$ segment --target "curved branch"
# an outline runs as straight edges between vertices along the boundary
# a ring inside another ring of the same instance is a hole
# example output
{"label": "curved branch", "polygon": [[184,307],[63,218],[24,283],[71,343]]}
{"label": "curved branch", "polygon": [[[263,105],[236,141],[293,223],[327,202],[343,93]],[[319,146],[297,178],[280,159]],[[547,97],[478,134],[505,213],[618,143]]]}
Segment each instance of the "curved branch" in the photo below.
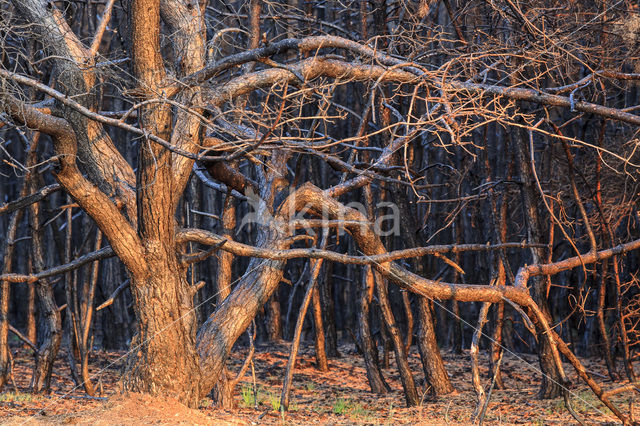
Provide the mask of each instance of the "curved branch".
{"label": "curved branch", "polygon": [[[285,249],[281,250],[268,249],[252,246],[238,242],[202,229],[187,228],[179,230],[176,235],[177,243],[195,242],[205,245],[212,245],[216,249],[230,252],[237,256],[252,257],[276,260],[288,260],[298,258],[322,259],[346,264],[369,265],[413,257],[428,255],[438,256],[444,253],[455,253],[471,251],[491,251],[512,248],[522,249],[534,246],[539,247],[546,247],[546,245],[539,244],[513,243],[506,243],[494,245],[482,244],[438,245],[393,251],[375,255],[352,256],[331,251],[312,248]],[[369,221],[344,221],[345,226],[369,228]],[[282,223],[283,227],[290,223]]]}
{"label": "curved branch", "polygon": [[[90,110],[95,110],[100,97],[98,80],[95,70],[95,58],[72,31],[60,10],[56,7],[54,2],[38,0],[13,0],[14,5],[21,15],[34,25],[46,49],[52,52],[55,63],[53,81],[66,92],[65,97],[73,97],[75,102],[84,106]],[[82,160],[79,164],[89,180],[104,192],[121,198],[127,207],[129,216],[135,219],[135,202],[132,187],[135,181],[132,169],[116,148],[110,138],[101,125],[85,118],[81,112],[74,107],[62,110],[64,116],[75,132],[78,155]],[[5,74],[1,78],[8,78]]]}
{"label": "curved branch", "polygon": [[191,87],[203,83],[221,72],[242,64],[258,60],[291,50],[308,51],[324,48],[342,48],[365,56],[372,57],[384,65],[394,65],[403,62],[356,42],[341,37],[329,35],[325,36],[314,36],[301,39],[287,39],[259,48],[229,56],[205,68],[186,77],[176,86],[165,88],[169,98],[185,88]]}
{"label": "curved branch", "polygon": [[[76,144],[75,133],[66,120],[45,114],[23,104],[9,96],[5,99],[9,112],[15,120],[48,134],[52,136],[59,166],[55,176],[59,183],[94,220],[111,243],[115,252],[131,271],[138,271],[143,266],[140,241],[135,229],[112,200],[96,186],[87,180],[78,169],[76,162]],[[0,76],[6,71],[0,69]]]}
{"label": "curved branch", "polygon": [[520,268],[516,277],[515,285],[521,288],[525,288],[530,277],[545,275],[553,275],[586,264],[594,263],[598,261],[607,259],[613,256],[619,255],[633,250],[640,249],[640,238],[633,241],[600,251],[584,254],[553,263],[545,264],[534,264],[525,266]]}

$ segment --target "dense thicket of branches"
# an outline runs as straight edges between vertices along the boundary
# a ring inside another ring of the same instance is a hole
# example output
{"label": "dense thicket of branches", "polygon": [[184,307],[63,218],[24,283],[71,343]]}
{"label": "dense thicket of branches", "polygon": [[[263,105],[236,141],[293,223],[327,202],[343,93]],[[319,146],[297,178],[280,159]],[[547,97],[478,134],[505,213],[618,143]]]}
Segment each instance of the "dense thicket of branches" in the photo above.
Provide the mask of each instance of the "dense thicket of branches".
{"label": "dense thicket of branches", "polygon": [[[93,347],[131,349],[123,381],[128,390],[171,394],[192,405],[211,392],[220,404],[228,404],[241,372],[228,372],[224,364],[234,345],[259,340],[300,339],[309,307],[319,369],[327,369],[326,357],[338,356],[338,341],[354,341],[365,360],[372,392],[385,393],[388,388],[380,367],[393,349],[409,406],[421,402],[405,353],[415,343],[420,351],[429,390],[442,395],[453,391],[438,347],[470,350],[479,410],[486,400],[478,372],[478,350],[488,350],[497,387],[501,350],[537,351],[544,376],[540,397],[567,396],[561,355],[623,423],[630,418],[608,400],[612,393],[637,387],[634,367],[640,344],[640,290],[637,276],[640,244],[638,124],[640,15],[633,2],[481,1],[374,0],[341,2],[148,0],[90,1],[0,0],[0,156],[0,266],[0,387],[9,381],[12,344],[27,344],[37,353],[32,384],[34,392],[48,390],[53,360],[65,345],[74,380],[90,394],[95,393],[88,368]],[[574,355],[601,357],[614,381],[627,383],[605,392]],[[285,381],[282,406],[287,407],[288,386]]]}

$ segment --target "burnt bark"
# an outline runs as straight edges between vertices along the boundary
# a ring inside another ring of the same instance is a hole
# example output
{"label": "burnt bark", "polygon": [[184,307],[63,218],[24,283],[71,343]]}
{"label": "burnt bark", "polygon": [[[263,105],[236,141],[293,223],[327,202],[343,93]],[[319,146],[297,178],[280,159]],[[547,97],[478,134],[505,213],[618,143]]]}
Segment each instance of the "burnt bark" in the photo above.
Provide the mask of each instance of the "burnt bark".
{"label": "burnt bark", "polygon": [[[145,276],[132,276],[131,285],[136,315],[138,319],[137,328],[131,346],[139,350],[130,353],[124,378],[125,390],[173,397],[192,407],[197,407],[202,397],[200,382],[201,374],[195,344],[197,320],[193,304],[194,289],[186,281],[186,269],[170,254],[164,253],[158,256],[157,262],[149,261],[151,256],[147,256],[150,269]],[[214,386],[211,384],[206,393]]]}
{"label": "burnt bark", "polygon": [[[53,370],[53,364],[57,356],[61,341],[62,333],[61,317],[55,299],[53,290],[48,279],[41,279],[36,282],[36,288],[40,309],[40,314],[43,319],[38,338],[38,350],[31,383],[31,389],[36,392],[50,392],[51,378]],[[32,253],[34,270],[38,272],[45,269],[45,265],[43,249],[43,230],[41,226],[40,210],[37,202],[30,206],[30,212],[29,216],[32,233]]]}
{"label": "burnt bark", "polygon": [[378,362],[378,349],[374,340],[371,334],[370,325],[370,308],[375,286],[373,272],[370,267],[366,267],[363,273],[362,282],[360,290],[358,318],[360,347],[363,353],[367,376],[371,391],[377,394],[386,394],[390,389],[384,378]]}
{"label": "burnt bark", "polygon": [[427,384],[435,395],[447,395],[455,390],[452,385],[444,365],[436,339],[436,335],[433,324],[434,324],[430,306],[428,300],[423,297],[418,297],[418,312],[420,323],[417,342],[421,360]]}
{"label": "burnt bark", "polygon": [[[543,240],[538,208],[535,186],[528,158],[534,154],[529,152],[526,141],[520,130],[514,130],[513,139],[517,155],[520,177],[523,183],[522,188],[522,193],[524,204],[524,211],[527,227],[528,240],[532,243],[541,243]],[[542,381],[538,395],[541,399],[548,399],[556,398],[562,394],[561,378],[553,359],[548,340],[544,338],[542,329],[538,329],[538,355],[541,369],[543,374]],[[534,277],[532,287],[534,300],[547,320],[551,322],[551,313],[546,292],[545,280],[541,277]],[[531,248],[533,263],[539,263],[545,258],[543,249]]]}
{"label": "burnt bark", "polygon": [[400,330],[394,318],[388,298],[388,291],[386,281],[380,277],[376,281],[376,286],[382,317],[389,332],[395,355],[396,365],[400,374],[402,384],[404,391],[406,403],[408,407],[416,406],[420,404],[420,399],[415,384],[412,373],[407,360],[407,354]]}

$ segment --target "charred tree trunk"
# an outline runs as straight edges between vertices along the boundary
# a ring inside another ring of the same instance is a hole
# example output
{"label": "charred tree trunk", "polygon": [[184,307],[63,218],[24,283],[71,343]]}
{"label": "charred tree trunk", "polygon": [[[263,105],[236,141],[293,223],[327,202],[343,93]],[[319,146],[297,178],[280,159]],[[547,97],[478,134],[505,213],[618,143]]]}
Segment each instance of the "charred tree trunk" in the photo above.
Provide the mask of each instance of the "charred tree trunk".
{"label": "charred tree trunk", "polygon": [[[49,392],[50,388],[53,365],[59,349],[62,335],[61,318],[51,285],[47,279],[41,279],[36,282],[36,292],[39,300],[40,312],[44,321],[39,340],[38,352],[36,358],[31,385],[32,390],[36,392]],[[30,218],[32,233],[32,254],[34,265],[34,270],[38,272],[45,269],[45,264],[43,250],[43,230],[41,226],[39,203],[33,203],[30,208]],[[32,186],[31,191],[37,189]]]}
{"label": "charred tree trunk", "polygon": [[[6,280],[0,280],[0,390],[5,385],[10,378],[11,356],[8,338],[10,323],[9,319],[10,297],[11,283]],[[9,225],[5,235],[5,239],[1,253],[3,261],[2,274],[10,273],[13,266],[13,258],[15,241],[19,224],[22,219],[24,210],[20,209],[13,213],[9,221]],[[21,192],[21,196],[26,195],[26,191],[27,185],[25,184]]]}
{"label": "charred tree trunk", "polygon": [[444,365],[436,339],[436,334],[433,325],[433,320],[428,300],[423,297],[418,297],[418,313],[420,321],[420,325],[418,333],[418,347],[427,383],[431,387],[434,394],[439,395],[445,395],[454,391],[454,390]]}
{"label": "charred tree trunk", "polygon": [[[537,207],[535,184],[532,175],[531,166],[528,160],[533,157],[533,153],[529,152],[526,141],[522,135],[520,129],[516,129],[513,134],[513,140],[517,154],[520,176],[523,184],[522,189],[528,238],[529,243],[543,243],[542,232]],[[562,395],[561,378],[552,357],[551,349],[541,330],[538,328],[538,356],[543,375],[540,390],[538,396],[544,399],[556,398]],[[533,298],[540,308],[547,321],[551,321],[551,313],[546,292],[545,279],[541,277],[533,277]],[[533,259],[533,263],[539,263],[544,257],[544,250],[532,247],[531,252]]]}
{"label": "charred tree trunk", "polygon": [[279,341],[283,339],[282,329],[282,325],[280,304],[278,296],[276,291],[270,298],[265,307],[266,315],[265,322],[267,333],[267,339],[272,342]]}
{"label": "charred tree trunk", "polygon": [[394,318],[388,298],[388,293],[386,281],[379,276],[376,283],[377,292],[383,319],[389,332],[394,349],[396,363],[404,390],[406,403],[408,407],[416,406],[420,404],[420,399],[415,384],[412,373],[409,367],[405,345],[402,339],[401,333]]}
{"label": "charred tree trunk", "polygon": [[363,273],[362,282],[360,292],[360,299],[358,317],[360,344],[363,354],[367,376],[372,393],[383,394],[387,393],[390,389],[384,378],[378,362],[378,350],[375,341],[372,337],[370,327],[370,307],[374,291],[374,277],[373,272],[370,267],[366,267]]}
{"label": "charred tree trunk", "polygon": [[335,305],[333,297],[333,276],[334,270],[332,262],[328,262],[325,267],[324,279],[320,280],[318,288],[320,294],[321,304],[324,307],[323,312],[323,322],[325,326],[326,350],[328,356],[333,358],[340,357],[340,354],[338,350],[338,345],[336,325],[335,314]]}
{"label": "charred tree trunk", "polygon": [[[27,318],[26,337],[32,342],[37,342],[37,332],[36,321],[37,311],[36,298],[35,283],[27,283]],[[33,270],[31,258],[31,255],[29,255],[28,268],[30,272]],[[28,344],[25,344],[24,348],[28,348]]]}
{"label": "charred tree trunk", "polygon": [[324,372],[329,371],[329,367],[327,357],[325,341],[325,335],[322,317],[322,310],[320,298],[320,294],[316,283],[313,288],[312,299],[312,308],[314,331],[314,336],[316,360],[316,366],[318,370]]}

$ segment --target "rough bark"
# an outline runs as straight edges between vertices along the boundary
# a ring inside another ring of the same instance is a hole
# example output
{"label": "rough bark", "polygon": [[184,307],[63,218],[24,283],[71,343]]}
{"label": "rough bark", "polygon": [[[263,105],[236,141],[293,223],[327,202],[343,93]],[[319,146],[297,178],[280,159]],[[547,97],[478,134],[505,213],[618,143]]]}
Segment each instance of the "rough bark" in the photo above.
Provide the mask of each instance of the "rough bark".
{"label": "rough bark", "polygon": [[[518,128],[514,133],[514,143],[517,154],[520,176],[523,183],[522,189],[524,202],[524,210],[527,226],[528,239],[530,243],[539,243],[543,241],[540,221],[537,208],[533,178],[528,159],[529,154],[526,142]],[[553,361],[550,347],[547,340],[542,335],[543,330],[538,330],[538,353],[541,369],[543,373],[542,381],[538,396],[545,399],[556,398],[562,394],[561,381],[559,373]],[[551,313],[544,280],[536,277],[533,281],[533,294],[534,300],[541,309],[547,320],[551,321]],[[531,248],[531,252],[534,264],[539,264],[544,257],[544,253],[542,249]]]}
{"label": "rough bark", "polygon": [[[43,321],[40,331],[38,350],[31,383],[31,389],[36,392],[50,392],[51,378],[53,370],[53,364],[58,353],[61,341],[62,333],[61,318],[51,285],[47,278],[36,281],[36,291],[39,301],[40,311]],[[43,230],[41,226],[40,210],[37,202],[30,206],[30,223],[32,230],[32,254],[35,272],[45,270],[45,264],[43,250]]]}
{"label": "rough bark", "polygon": [[[193,304],[194,288],[190,287],[186,279],[186,270],[183,265],[179,265],[175,257],[167,253],[153,255],[149,253],[146,257],[150,269],[145,276],[131,276],[131,286],[135,312],[138,319],[136,332],[131,345],[137,351],[132,351],[127,363],[127,368],[124,379],[125,390],[173,397],[195,408],[202,398],[200,383],[201,376],[195,344],[197,318]],[[211,383],[205,394],[214,387]],[[170,264],[167,259],[173,260]]]}
{"label": "rough bark", "polygon": [[383,320],[389,332],[393,346],[395,355],[396,365],[400,374],[402,384],[404,391],[406,403],[408,407],[416,406],[420,404],[420,399],[415,384],[412,373],[407,360],[407,354],[400,330],[394,318],[388,298],[388,293],[386,281],[379,278],[376,282],[377,293]]}
{"label": "rough bark", "polygon": [[370,325],[370,308],[374,290],[374,276],[371,267],[367,266],[363,273],[362,283],[360,289],[360,298],[358,317],[360,344],[363,354],[368,381],[372,392],[379,394],[386,394],[390,389],[384,378],[378,362],[378,349],[371,334]]}
{"label": "rough bark", "polygon": [[436,395],[447,395],[455,390],[452,385],[444,365],[436,339],[436,335],[430,306],[428,300],[423,297],[418,297],[418,312],[420,323],[417,342],[421,360],[427,384],[431,387],[431,391]]}
{"label": "rough bark", "polygon": [[[0,390],[7,383],[10,378],[10,366],[11,356],[8,338],[10,323],[9,319],[10,297],[11,286],[9,280],[0,280]],[[3,260],[3,274],[10,272],[12,268],[14,251],[14,242],[17,236],[18,226],[22,219],[24,210],[21,209],[14,212],[10,218],[8,228],[6,232],[6,240],[2,246],[3,250],[1,252]],[[22,193],[26,193],[27,185],[23,185]]]}
{"label": "rough bark", "polygon": [[[218,262],[216,274],[217,294],[216,299],[218,306],[226,299],[231,292],[233,254],[223,251],[218,254]],[[227,369],[224,368],[219,380],[214,387],[213,392],[213,400],[220,406],[224,408],[232,408],[235,406],[234,399],[234,387],[232,381],[228,379]],[[228,193],[225,198],[222,217],[222,234],[227,238],[232,238],[236,223],[236,211],[234,198]]]}
{"label": "rough bark", "polygon": [[318,370],[324,372],[329,371],[329,367],[326,350],[325,339],[325,335],[322,317],[322,309],[320,301],[320,293],[318,289],[318,285],[314,285],[312,297],[312,308],[314,331],[314,341],[316,360],[316,366]]}

